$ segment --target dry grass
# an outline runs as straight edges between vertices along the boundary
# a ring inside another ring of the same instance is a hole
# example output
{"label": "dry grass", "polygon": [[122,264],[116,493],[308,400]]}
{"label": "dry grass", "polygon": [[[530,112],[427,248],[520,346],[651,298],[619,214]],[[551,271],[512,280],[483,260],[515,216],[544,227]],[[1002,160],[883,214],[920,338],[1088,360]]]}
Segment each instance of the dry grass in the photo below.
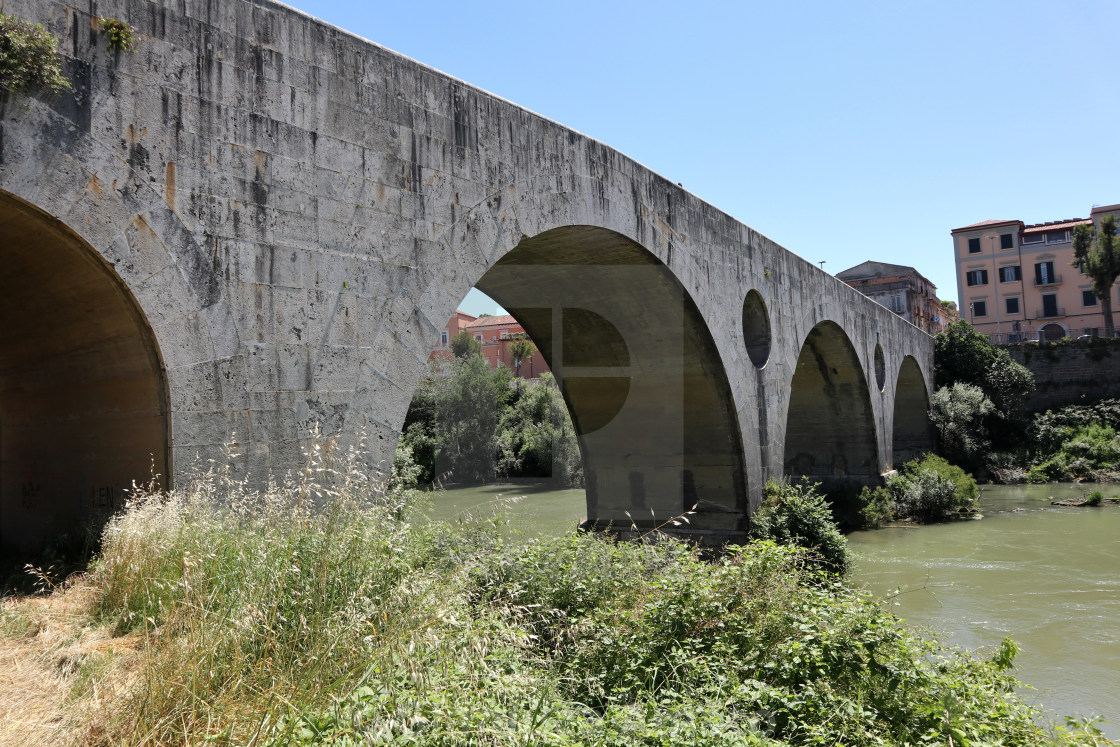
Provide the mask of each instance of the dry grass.
{"label": "dry grass", "polygon": [[90,627],[91,612],[95,599],[94,590],[79,579],[47,596],[26,596],[3,599],[0,608],[0,745],[64,747],[99,744],[104,706],[133,685],[139,658],[139,639],[134,635],[115,637],[105,627]]}

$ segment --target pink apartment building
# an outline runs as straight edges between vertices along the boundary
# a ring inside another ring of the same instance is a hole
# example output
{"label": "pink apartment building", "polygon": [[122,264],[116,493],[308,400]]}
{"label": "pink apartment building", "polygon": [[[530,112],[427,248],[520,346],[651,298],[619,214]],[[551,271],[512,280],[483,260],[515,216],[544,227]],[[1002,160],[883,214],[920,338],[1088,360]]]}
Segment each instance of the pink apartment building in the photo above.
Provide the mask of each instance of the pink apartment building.
{"label": "pink apartment building", "polygon": [[[445,329],[441,331],[439,344],[432,350],[429,360],[438,356],[451,357],[450,340],[462,331],[466,331],[482,344],[482,355],[492,368],[503,365],[511,370],[516,370],[515,362],[509,352],[509,344],[519,336],[526,334],[524,328],[510,315],[474,317],[461,311],[456,311]],[[521,363],[521,378],[526,379],[536,378],[550,370],[539,350]]]}
{"label": "pink apartment building", "polygon": [[[1096,224],[1107,215],[1120,215],[1120,204],[1092,208],[1089,218],[1075,218],[1028,225],[1018,220],[987,220],[952,230],[960,313],[978,331],[997,343],[1056,339],[1100,334],[1104,326],[1099,299],[1093,294],[1091,282],[1073,264],[1072,234],[1075,226]],[[1112,289],[1114,314],[1120,310],[1120,299],[1116,286]]]}

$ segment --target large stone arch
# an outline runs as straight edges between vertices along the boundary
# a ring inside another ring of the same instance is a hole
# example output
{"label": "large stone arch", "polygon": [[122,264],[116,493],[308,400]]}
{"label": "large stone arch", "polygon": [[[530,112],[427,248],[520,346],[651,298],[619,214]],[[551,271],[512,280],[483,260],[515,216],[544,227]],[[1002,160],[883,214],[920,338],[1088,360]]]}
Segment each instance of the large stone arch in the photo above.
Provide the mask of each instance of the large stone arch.
{"label": "large stone arch", "polygon": [[[118,150],[82,133],[74,134],[67,101],[29,101],[5,111],[0,180],[0,208],[4,214],[6,281],[27,291],[37,311],[35,323],[20,308],[33,308],[14,291],[5,292],[3,307],[11,342],[5,348],[7,407],[0,407],[0,551],[22,553],[92,532],[121,504],[133,481],[168,486],[194,468],[199,458],[219,457],[232,434],[246,434],[232,406],[247,396],[242,381],[231,381],[240,340],[211,255],[176,213],[174,194],[160,193]],[[35,355],[60,373],[41,382],[42,398],[17,397],[27,380],[16,355],[18,330],[36,329],[41,336]],[[41,423],[37,439],[23,439],[19,457],[10,451],[18,442],[6,436],[18,422],[6,417],[4,409]],[[86,438],[100,427],[108,429],[96,444]],[[53,266],[31,260],[35,253],[52,258]],[[115,458],[103,456],[110,446],[119,452]]]}
{"label": "large stone arch", "polygon": [[713,339],[697,307],[674,274],[643,246],[615,232],[592,226],[564,226],[523,239],[480,278],[476,286],[508,309],[534,338],[559,381],[579,434],[586,475],[588,519],[598,525],[625,529],[632,523],[644,531],[686,511],[696,510],[690,521],[694,533],[745,530],[747,496],[743,448],[728,379]]}
{"label": "large stone arch", "polygon": [[936,439],[934,428],[928,416],[930,402],[924,376],[916,359],[910,355],[906,355],[900,366],[896,381],[893,414],[893,465],[897,470],[906,462],[935,449]]}
{"label": "large stone arch", "polygon": [[166,485],[170,467],[170,429],[168,391],[160,350],[151,329],[130,291],[97,252],[67,227],[26,202],[0,192],[0,243],[4,248],[0,288],[3,322],[0,326],[0,546],[5,551],[25,551],[66,540],[82,542],[81,529],[94,529],[117,508],[133,482]]}
{"label": "large stone arch", "polygon": [[851,483],[874,484],[880,474],[876,423],[864,368],[847,334],[836,322],[822,321],[810,330],[801,349],[789,387],[790,395],[785,431],[784,470],[786,475],[801,476],[827,483]]}

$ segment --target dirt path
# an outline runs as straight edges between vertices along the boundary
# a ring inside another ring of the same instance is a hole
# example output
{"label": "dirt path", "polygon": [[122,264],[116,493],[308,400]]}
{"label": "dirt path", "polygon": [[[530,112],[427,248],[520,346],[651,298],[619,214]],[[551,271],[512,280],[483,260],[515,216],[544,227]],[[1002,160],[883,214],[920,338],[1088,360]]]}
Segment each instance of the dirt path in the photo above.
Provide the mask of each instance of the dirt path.
{"label": "dirt path", "polygon": [[90,591],[76,584],[49,596],[11,597],[2,600],[0,611],[0,745],[16,747],[63,747],[98,744],[99,722],[105,715],[100,711],[107,698],[126,686],[131,663],[135,661],[137,640],[132,636],[113,638],[103,629],[89,626]]}

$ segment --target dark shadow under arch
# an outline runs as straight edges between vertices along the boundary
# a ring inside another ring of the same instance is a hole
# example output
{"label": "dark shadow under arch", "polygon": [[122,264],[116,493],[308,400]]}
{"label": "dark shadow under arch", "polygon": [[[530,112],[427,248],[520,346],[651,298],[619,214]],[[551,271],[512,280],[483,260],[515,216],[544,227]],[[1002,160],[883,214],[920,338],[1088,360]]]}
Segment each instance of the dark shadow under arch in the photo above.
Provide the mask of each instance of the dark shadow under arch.
{"label": "dark shadow under arch", "polygon": [[898,470],[905,462],[934,450],[936,441],[934,427],[928,416],[930,404],[924,378],[917,362],[912,356],[906,356],[901,364],[895,389],[895,398],[893,414],[893,466]]}
{"label": "dark shadow under arch", "polygon": [[826,321],[818,324],[810,331],[799,355],[791,384],[784,452],[784,470],[787,475],[802,476],[826,483],[850,483],[873,484],[878,480],[879,471],[875,424],[867,382],[859,358],[846,333],[834,322]]}
{"label": "dark shadow under arch", "polygon": [[48,544],[84,541],[83,532],[97,529],[120,504],[133,482],[149,482],[154,469],[164,483],[170,467],[167,386],[155,338],[134,298],[107,263],[72,230],[28,203],[0,191],[0,244],[3,248],[0,294],[3,321],[0,325],[0,551],[30,553]]}
{"label": "dark shadow under arch", "polygon": [[578,431],[586,478],[588,517],[593,523],[627,531],[632,521],[642,531],[696,507],[696,514],[679,529],[693,535],[732,535],[746,530],[748,503],[742,442],[727,376],[713,339],[697,307],[670,269],[640,245],[613,231],[591,226],[567,226],[525,238],[483,275],[475,286],[498,302],[520,322],[538,346],[559,381]]}

